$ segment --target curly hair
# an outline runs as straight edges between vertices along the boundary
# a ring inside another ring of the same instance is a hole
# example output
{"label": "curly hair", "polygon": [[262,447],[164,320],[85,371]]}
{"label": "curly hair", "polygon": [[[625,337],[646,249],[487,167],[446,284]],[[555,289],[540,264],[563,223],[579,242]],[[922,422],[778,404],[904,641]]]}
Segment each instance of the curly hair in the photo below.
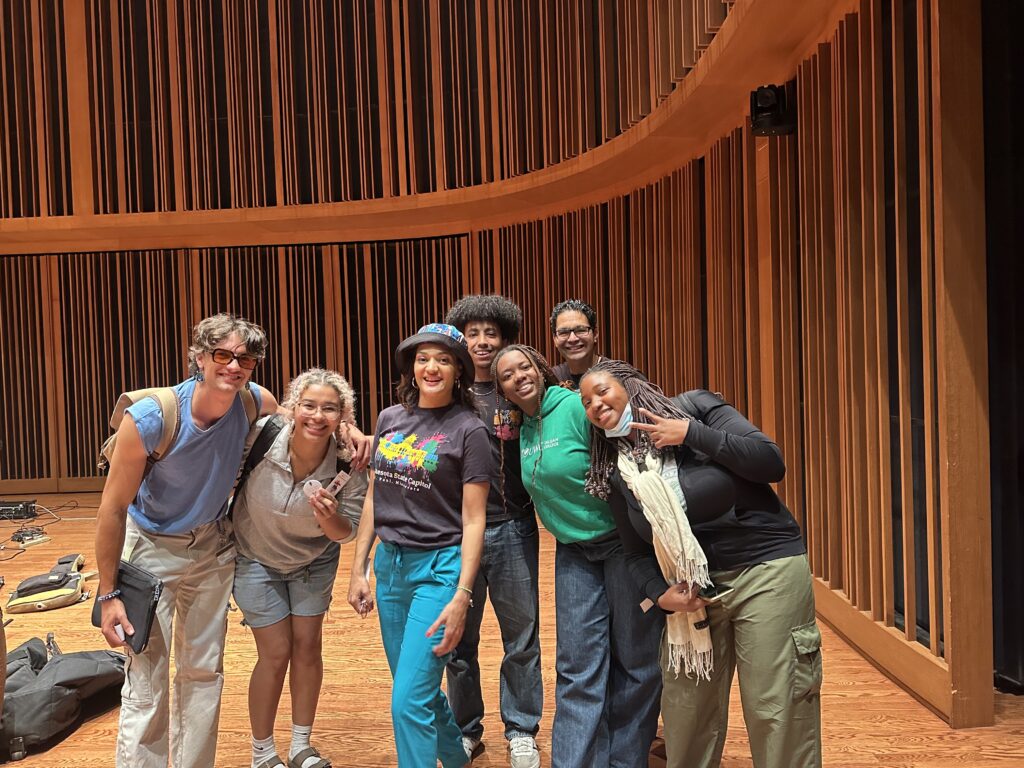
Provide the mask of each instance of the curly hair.
{"label": "curly hair", "polygon": [[467,295],[455,302],[445,316],[444,322],[454,326],[464,332],[468,324],[475,321],[489,321],[497,325],[501,333],[502,339],[505,343],[515,343],[522,328],[523,315],[519,306],[507,298],[497,294],[489,295]]}
{"label": "curly hair", "polygon": [[596,329],[597,317],[596,313],[592,306],[582,300],[573,298],[565,300],[555,305],[550,316],[550,325],[552,333],[556,331],[558,317],[563,313],[571,311],[579,312],[585,316],[591,328]]}
{"label": "curly hair", "polygon": [[338,395],[341,406],[341,418],[335,432],[335,436],[345,458],[351,458],[346,448],[345,431],[353,419],[355,400],[354,390],[346,379],[339,372],[318,368],[311,368],[298,375],[289,383],[286,396],[281,406],[289,411],[285,418],[293,419],[292,413],[302,396],[309,387],[318,385],[333,388]]}
{"label": "curly hair", "polygon": [[[400,373],[400,378],[395,390],[397,402],[410,412],[418,405],[419,397],[419,390],[415,383],[413,371],[415,355],[410,355],[408,367]],[[456,360],[459,372],[456,376],[452,393],[453,402],[458,402],[473,412],[478,412],[477,399],[471,388],[462,385],[462,363]]]}
{"label": "curly hair", "polygon": [[535,484],[536,473],[542,457],[543,449],[542,433],[543,425],[540,413],[540,405],[543,401],[547,388],[558,385],[558,380],[547,360],[539,351],[529,345],[519,344],[513,344],[503,348],[495,355],[491,365],[491,377],[495,382],[495,393],[505,394],[504,389],[497,377],[497,367],[500,359],[510,352],[519,352],[524,355],[541,375],[542,383],[541,391],[539,392],[537,417],[538,421],[538,441],[541,448],[531,474],[531,485]]}
{"label": "curly hair", "polygon": [[[635,422],[646,423],[647,419],[638,410],[642,408],[658,416],[675,419],[690,419],[690,415],[681,410],[678,403],[665,395],[661,388],[648,380],[646,376],[633,366],[619,360],[604,360],[597,363],[587,371],[581,379],[580,387],[587,378],[599,373],[609,374],[621,384],[627,393]],[[611,491],[610,479],[617,465],[617,457],[620,451],[631,450],[640,455],[648,453],[661,456],[662,450],[656,448],[647,432],[639,430],[635,446],[626,438],[608,438],[603,429],[590,424],[590,452],[591,462],[584,489],[593,496],[607,501]]]}
{"label": "curly hair", "polygon": [[262,327],[239,316],[228,313],[220,313],[203,319],[193,328],[191,345],[188,352],[190,374],[194,376],[200,371],[196,359],[198,355],[211,350],[219,343],[232,334],[237,334],[248,353],[262,360],[265,356],[268,342],[265,332]]}

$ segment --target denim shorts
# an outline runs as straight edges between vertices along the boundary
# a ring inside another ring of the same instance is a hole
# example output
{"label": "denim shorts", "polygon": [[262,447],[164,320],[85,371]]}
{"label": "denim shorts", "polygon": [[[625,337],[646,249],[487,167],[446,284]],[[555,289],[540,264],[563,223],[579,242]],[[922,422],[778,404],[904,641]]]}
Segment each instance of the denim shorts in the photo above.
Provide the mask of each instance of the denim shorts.
{"label": "denim shorts", "polygon": [[263,628],[279,622],[291,615],[312,617],[325,614],[330,605],[340,557],[340,545],[332,541],[322,554],[307,566],[288,573],[282,573],[240,554],[236,558],[233,596],[244,617],[243,623],[254,628]]}

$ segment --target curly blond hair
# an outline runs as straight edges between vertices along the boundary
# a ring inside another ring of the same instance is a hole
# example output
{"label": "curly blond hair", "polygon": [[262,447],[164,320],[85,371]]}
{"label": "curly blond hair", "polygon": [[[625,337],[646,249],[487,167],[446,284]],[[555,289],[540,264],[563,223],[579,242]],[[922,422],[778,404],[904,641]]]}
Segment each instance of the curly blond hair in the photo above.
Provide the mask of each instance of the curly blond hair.
{"label": "curly blond hair", "polygon": [[301,373],[292,380],[288,386],[287,393],[282,406],[289,411],[288,418],[292,419],[292,413],[304,393],[309,387],[318,385],[333,388],[338,394],[341,405],[341,417],[335,435],[339,445],[344,446],[345,442],[347,425],[353,422],[355,402],[354,390],[347,380],[338,372],[319,368],[311,368]]}

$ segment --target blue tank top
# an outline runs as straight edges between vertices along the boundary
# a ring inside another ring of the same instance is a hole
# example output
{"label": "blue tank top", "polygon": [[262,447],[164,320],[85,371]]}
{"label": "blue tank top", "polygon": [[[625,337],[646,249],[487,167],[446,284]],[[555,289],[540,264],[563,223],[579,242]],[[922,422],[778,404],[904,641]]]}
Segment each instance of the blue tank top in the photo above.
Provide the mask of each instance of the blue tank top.
{"label": "blue tank top", "polygon": [[[192,378],[173,387],[179,402],[180,426],[176,441],[165,457],[156,463],[144,479],[127,512],[143,530],[159,534],[184,534],[221,517],[237,476],[243,454],[245,440],[250,427],[241,398],[237,397],[227,413],[207,429],[198,428],[191,417],[192,400],[196,384]],[[154,451],[162,432],[163,420],[159,405],[153,398],[146,398],[127,409],[138,429],[147,452]],[[249,383],[258,408],[262,405],[258,387]]]}

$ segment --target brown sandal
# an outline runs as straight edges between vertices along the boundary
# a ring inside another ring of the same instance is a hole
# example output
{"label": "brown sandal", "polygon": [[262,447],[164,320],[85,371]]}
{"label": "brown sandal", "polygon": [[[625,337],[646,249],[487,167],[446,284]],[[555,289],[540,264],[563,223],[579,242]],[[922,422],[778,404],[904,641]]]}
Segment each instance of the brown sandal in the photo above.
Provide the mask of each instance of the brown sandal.
{"label": "brown sandal", "polygon": [[288,761],[289,768],[303,768],[303,764],[308,758],[313,757],[318,758],[318,762],[312,764],[311,768],[332,768],[332,763],[328,760],[322,757],[318,750],[312,747],[308,747],[297,754]]}

